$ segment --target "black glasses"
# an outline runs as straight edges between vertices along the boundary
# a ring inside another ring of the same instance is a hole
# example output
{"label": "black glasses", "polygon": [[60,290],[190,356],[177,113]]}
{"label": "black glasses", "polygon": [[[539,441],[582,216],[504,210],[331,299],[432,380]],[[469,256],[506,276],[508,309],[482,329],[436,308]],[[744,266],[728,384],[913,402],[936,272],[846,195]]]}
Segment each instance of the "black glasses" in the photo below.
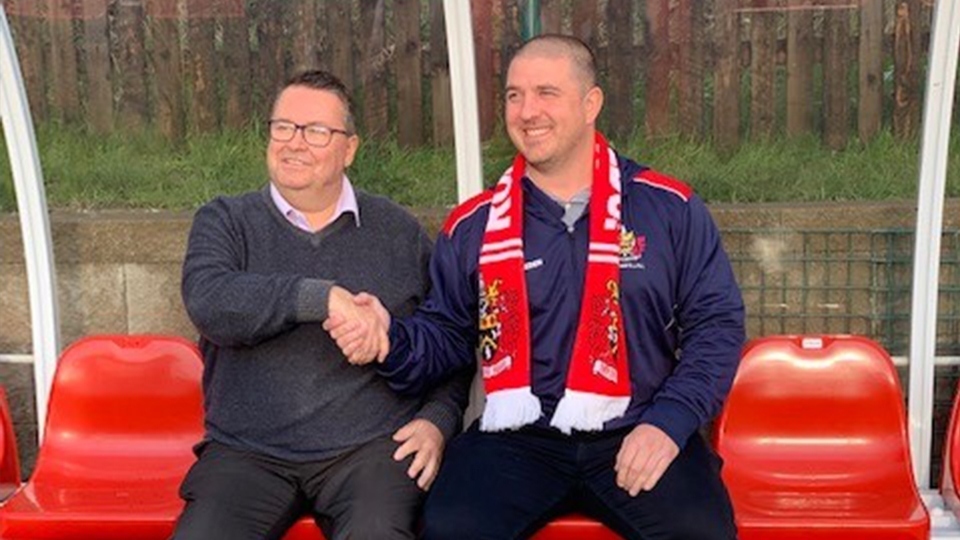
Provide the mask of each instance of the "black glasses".
{"label": "black glasses", "polygon": [[298,130],[302,130],[304,140],[308,145],[318,147],[325,147],[330,144],[334,134],[341,134],[345,136],[350,136],[350,133],[344,130],[333,128],[320,124],[314,124],[300,125],[293,122],[282,120],[271,120],[268,122],[270,138],[277,142],[289,142],[294,138]]}

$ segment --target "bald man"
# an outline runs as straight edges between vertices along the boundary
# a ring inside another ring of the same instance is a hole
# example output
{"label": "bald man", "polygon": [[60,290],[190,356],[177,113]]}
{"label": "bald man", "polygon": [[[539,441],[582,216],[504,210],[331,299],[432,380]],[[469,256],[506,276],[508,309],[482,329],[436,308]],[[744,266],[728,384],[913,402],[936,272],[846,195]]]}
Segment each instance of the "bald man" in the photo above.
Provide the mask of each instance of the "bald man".
{"label": "bald man", "polygon": [[[505,93],[505,127],[519,154],[495,187],[455,208],[440,235],[431,261],[432,292],[413,317],[388,321],[384,311],[378,310],[389,329],[389,353],[378,369],[396,391],[415,394],[481,355],[486,402],[481,420],[452,443],[425,508],[426,539],[472,538],[499,539],[528,537],[553,518],[573,510],[591,515],[628,539],[735,539],[736,533],[731,505],[719,473],[720,462],[697,431],[718,412],[731,386],[744,337],[744,306],[717,229],[704,205],[688,185],[618,155],[594,126],[604,101],[591,50],[576,38],[548,34],[527,42],[510,62]],[[367,337],[349,324],[333,320],[328,327],[348,358],[357,362]],[[377,306],[371,297],[356,300]]]}

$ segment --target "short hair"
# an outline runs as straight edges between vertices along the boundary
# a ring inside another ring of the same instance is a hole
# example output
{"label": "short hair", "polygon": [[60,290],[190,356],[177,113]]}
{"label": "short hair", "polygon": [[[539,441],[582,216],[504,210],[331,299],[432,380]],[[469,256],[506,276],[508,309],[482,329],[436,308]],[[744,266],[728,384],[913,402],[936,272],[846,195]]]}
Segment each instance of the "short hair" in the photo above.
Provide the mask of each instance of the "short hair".
{"label": "short hair", "polygon": [[514,59],[527,55],[561,56],[569,59],[581,77],[585,89],[589,89],[597,85],[597,72],[595,55],[587,44],[579,38],[568,35],[547,33],[534,37],[526,42],[516,51],[511,59],[511,65]]}
{"label": "short hair", "polygon": [[344,83],[333,74],[324,70],[314,69],[299,72],[287,79],[282,87],[277,93],[274,99],[274,108],[282,92],[288,88],[295,86],[299,86],[331,92],[337,96],[346,108],[345,129],[350,135],[356,134],[356,129],[354,117],[352,110],[352,100]]}

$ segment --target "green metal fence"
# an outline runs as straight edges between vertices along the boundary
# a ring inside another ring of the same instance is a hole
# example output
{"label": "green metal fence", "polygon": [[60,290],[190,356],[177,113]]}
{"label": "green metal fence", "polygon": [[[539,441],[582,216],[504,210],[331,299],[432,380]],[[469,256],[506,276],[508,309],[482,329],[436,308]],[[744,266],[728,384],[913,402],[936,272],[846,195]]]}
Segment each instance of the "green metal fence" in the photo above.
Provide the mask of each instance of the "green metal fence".
{"label": "green metal fence", "polygon": [[[808,230],[731,229],[723,231],[723,237],[747,305],[748,337],[792,333],[848,333],[868,336],[883,344],[892,355],[907,355],[909,343],[912,267],[914,231],[905,229],[861,230]],[[960,356],[960,230],[948,230],[942,235],[937,356]]]}

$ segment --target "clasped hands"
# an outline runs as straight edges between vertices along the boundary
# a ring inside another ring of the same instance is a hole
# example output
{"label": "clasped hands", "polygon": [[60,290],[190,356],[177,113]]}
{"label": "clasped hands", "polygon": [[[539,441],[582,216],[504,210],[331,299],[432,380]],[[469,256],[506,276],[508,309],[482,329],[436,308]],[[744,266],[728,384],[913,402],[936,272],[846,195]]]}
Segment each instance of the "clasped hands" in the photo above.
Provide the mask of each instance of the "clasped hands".
{"label": "clasped hands", "polygon": [[376,297],[367,293],[352,294],[342,287],[334,286],[329,293],[328,316],[322,327],[328,332],[351,364],[363,365],[376,360],[382,363],[389,351],[388,331],[390,323],[390,314]]}
{"label": "clasped hands", "polygon": [[[376,360],[382,363],[389,351],[389,341],[387,333],[390,323],[390,314],[377,298],[367,293],[353,294],[337,285],[330,290],[328,309],[328,318],[322,325],[335,341],[351,364],[362,365]],[[428,490],[436,476],[440,466],[445,442],[440,430],[431,422],[420,417],[410,421],[394,433],[393,439],[398,445],[393,455],[393,460],[400,461],[410,458],[407,475],[416,482],[420,489]]]}

